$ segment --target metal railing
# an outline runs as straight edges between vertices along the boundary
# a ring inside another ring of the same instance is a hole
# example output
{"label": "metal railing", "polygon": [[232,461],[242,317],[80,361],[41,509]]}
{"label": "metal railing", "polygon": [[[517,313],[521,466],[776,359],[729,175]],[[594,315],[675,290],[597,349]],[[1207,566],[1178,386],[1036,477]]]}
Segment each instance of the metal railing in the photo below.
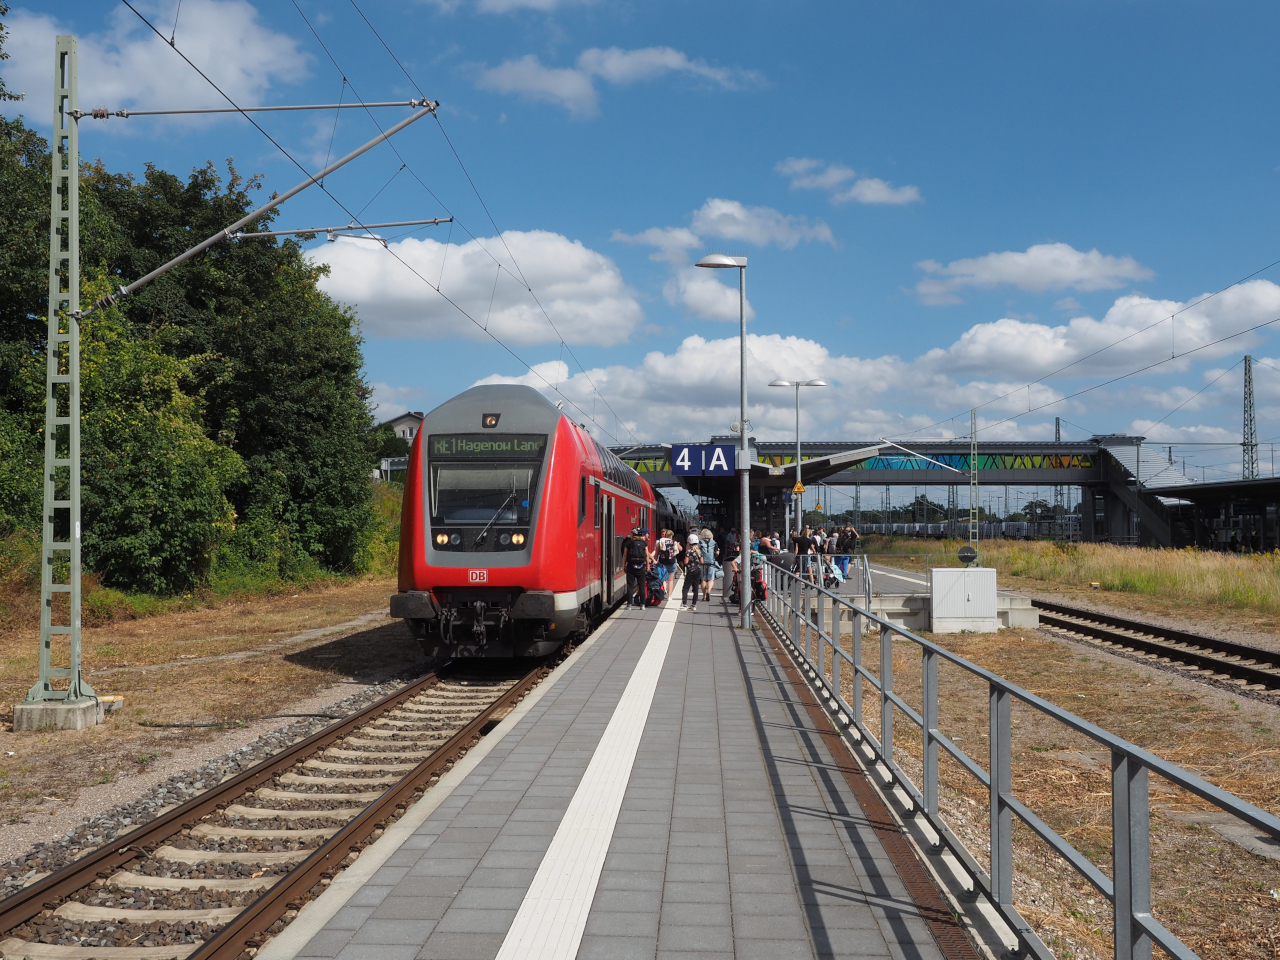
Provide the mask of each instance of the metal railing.
{"label": "metal railing", "polygon": [[[1055,957],[1013,905],[1013,829],[1016,816],[1114,906],[1114,956],[1119,960],[1150,960],[1153,943],[1178,960],[1197,960],[1198,955],[1152,915],[1151,884],[1149,775],[1153,773],[1280,841],[1280,819],[1113,734],[803,578],[771,564],[764,567],[769,587],[768,600],[757,605],[808,675],[827,711],[839,725],[863,741],[913,803],[913,815],[922,816],[1019,939],[1018,950],[1048,960]],[[1111,758],[1112,877],[1108,876],[1013,794],[1012,708],[1016,700],[1105,747]],[[940,729],[938,667],[944,660],[989,685],[989,753],[986,770]],[[939,751],[944,751],[989,792],[990,866],[985,870],[939,813]],[[894,692],[893,638],[909,641],[922,653],[922,713]],[[922,784],[915,783],[893,758],[894,723],[900,713],[922,731]],[[878,628],[879,670],[871,671],[863,665],[863,630]],[[864,682],[879,701],[880,738],[864,722]],[[841,643],[842,611],[853,620],[849,651]],[[850,700],[843,693],[846,679],[852,684]]]}

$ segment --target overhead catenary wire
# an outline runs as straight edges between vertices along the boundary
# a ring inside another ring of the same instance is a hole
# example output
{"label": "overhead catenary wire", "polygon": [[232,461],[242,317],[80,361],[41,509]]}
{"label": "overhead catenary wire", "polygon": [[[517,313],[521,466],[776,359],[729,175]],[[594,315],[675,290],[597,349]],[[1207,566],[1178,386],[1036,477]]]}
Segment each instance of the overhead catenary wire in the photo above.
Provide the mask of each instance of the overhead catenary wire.
{"label": "overhead catenary wire", "polygon": [[[437,125],[467,181],[490,222],[496,235],[509,256],[518,276],[515,277],[529,294],[559,340],[563,351],[567,350],[594,393],[599,396],[609,410],[622,423],[609,402],[600,392],[583,363],[579,359],[571,346],[561,333],[529,282],[484,199],[452,140],[437,116]],[[421,88],[354,0],[349,0],[352,6],[408,80],[412,87],[422,96]],[[486,253],[489,253],[475,236],[464,226],[468,233]],[[319,42],[324,46],[317,33],[308,20],[308,26]],[[623,425],[634,441],[639,439],[630,428]],[[325,51],[337,68],[336,61],[326,47]],[[305,17],[298,5],[297,0],[293,0],[295,7]],[[412,175],[421,182],[420,178],[411,170]],[[505,270],[505,266],[498,261],[501,268]]]}
{"label": "overhead catenary wire", "polygon": [[[639,440],[634,431],[624,424],[617,412],[603,395],[584,366],[558,329],[528,282],[470,175],[445,131],[441,127],[441,132],[464,173],[516,269],[515,275],[506,267],[422,179],[394,145],[390,144],[392,151],[414,179],[458,224],[484,254],[494,262],[499,272],[505,271],[527,291],[555,334],[563,350],[567,349],[593,393],[593,405],[597,397],[614,417],[617,431],[625,430],[635,442]],[[351,88],[354,96],[359,100],[359,93],[296,0],[292,0],[294,7],[334,67]],[[526,367],[592,422],[617,441],[618,437],[599,422],[594,414],[587,415],[584,409],[565,395],[558,384],[553,384],[525,362]],[[420,89],[403,65],[359,7],[353,3],[354,8],[415,89]],[[440,278],[434,287],[439,294],[451,238],[452,225],[442,258]],[[380,126],[374,115],[368,114],[375,125]],[[486,323],[483,330],[489,334]]]}
{"label": "overhead catenary wire", "polygon": [[1202,345],[1182,353],[1167,357],[1121,375],[1053,400],[1012,416],[985,425],[979,428],[979,432],[1016,420],[1026,415],[1055,405],[1139,374],[1174,360],[1179,359],[1224,342],[1280,322],[1280,317],[1272,319]]}
{"label": "overhead catenary wire", "polygon": [[[364,226],[354,214],[304,167],[291,153],[264,129],[222,89],[175,45],[169,44],[154,24],[138,11],[129,0],[121,0],[153,33],[168,45],[220,95],[232,106],[230,111],[242,114],[260,133],[313,183],[351,218],[352,223]],[[585,410],[571,398],[566,396],[537,369],[521,357],[509,346],[490,331],[484,330],[486,334],[513,358],[585,416]],[[434,286],[411,265],[388,247],[384,246],[385,250],[413,274],[434,290],[446,302],[476,326],[482,329],[481,324],[458,303]],[[383,132],[384,142],[390,142],[379,124],[378,129]],[[617,436],[603,428],[616,442]]]}
{"label": "overhead catenary wire", "polygon": [[1168,412],[1159,420],[1151,424],[1148,430],[1152,427],[1157,426],[1162,423],[1188,403],[1190,402],[1214,385],[1243,362],[1243,358],[1233,364],[1204,386]]}
{"label": "overhead catenary wire", "polygon": [[[1186,305],[1173,313],[1070,362],[1034,380],[1019,386],[1000,396],[991,398],[972,409],[979,409],[1001,401],[1032,386],[1043,382],[1086,360],[1091,359],[1112,348],[1154,328],[1167,321],[1172,322],[1176,317],[1280,264],[1279,258],[1245,276]],[[921,427],[906,436],[911,438],[917,433],[956,419],[958,414]],[[1171,349],[1170,360],[1187,354],[1177,354],[1175,349]],[[1001,423],[1015,418],[1008,418]]]}

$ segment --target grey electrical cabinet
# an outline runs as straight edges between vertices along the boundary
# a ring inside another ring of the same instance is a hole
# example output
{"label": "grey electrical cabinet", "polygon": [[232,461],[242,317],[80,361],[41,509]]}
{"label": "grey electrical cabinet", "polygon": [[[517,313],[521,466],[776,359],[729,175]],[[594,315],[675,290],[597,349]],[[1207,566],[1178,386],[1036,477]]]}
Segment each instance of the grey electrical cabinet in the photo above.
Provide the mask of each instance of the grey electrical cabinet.
{"label": "grey electrical cabinet", "polygon": [[936,633],[950,633],[963,631],[992,632],[998,630],[996,572],[994,568],[967,567],[963,568],[934,568],[931,572],[931,630]]}

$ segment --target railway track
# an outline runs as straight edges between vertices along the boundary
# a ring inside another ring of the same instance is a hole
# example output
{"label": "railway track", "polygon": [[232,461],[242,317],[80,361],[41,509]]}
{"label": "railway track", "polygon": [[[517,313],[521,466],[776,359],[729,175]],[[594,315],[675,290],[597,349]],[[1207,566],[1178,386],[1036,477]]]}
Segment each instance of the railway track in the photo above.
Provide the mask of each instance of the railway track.
{"label": "railway track", "polygon": [[1122,648],[1168,664],[1185,673],[1193,673],[1208,678],[1233,681],[1247,689],[1280,691],[1280,653],[1246,645],[1045,601],[1032,600],[1039,613],[1040,625],[1098,641],[1102,644]]}
{"label": "railway track", "polygon": [[0,902],[0,955],[7,960],[246,960],[372,841],[550,671],[544,664],[524,675],[505,676],[449,665],[333,724]]}

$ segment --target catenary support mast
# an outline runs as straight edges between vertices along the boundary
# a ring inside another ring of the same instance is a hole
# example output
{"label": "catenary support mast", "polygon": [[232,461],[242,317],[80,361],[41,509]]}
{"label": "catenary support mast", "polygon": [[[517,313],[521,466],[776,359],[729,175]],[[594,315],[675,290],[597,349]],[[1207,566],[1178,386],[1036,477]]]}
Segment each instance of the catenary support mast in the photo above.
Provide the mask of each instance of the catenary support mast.
{"label": "catenary support mast", "polygon": [[[55,48],[53,133],[45,405],[39,678],[27,694],[26,703],[62,701],[69,705],[95,698],[94,690],[83,680],[81,666],[81,574],[79,323],[75,315],[80,306],[79,239],[78,126],[71,112],[77,109],[77,48],[75,36],[57,36]],[[59,642],[55,664],[54,638],[66,638],[67,649]],[[66,688],[54,682],[67,679]]]}
{"label": "catenary support mast", "polygon": [[977,438],[977,422],[976,409],[971,410],[970,488],[969,521],[969,544],[976,550],[979,545],[978,526],[979,518],[978,514],[979,500]]}
{"label": "catenary support mast", "polygon": [[1258,449],[1252,367],[1253,358],[1246,354],[1244,362],[1243,457],[1242,478],[1246,480],[1256,479],[1258,475]]}

